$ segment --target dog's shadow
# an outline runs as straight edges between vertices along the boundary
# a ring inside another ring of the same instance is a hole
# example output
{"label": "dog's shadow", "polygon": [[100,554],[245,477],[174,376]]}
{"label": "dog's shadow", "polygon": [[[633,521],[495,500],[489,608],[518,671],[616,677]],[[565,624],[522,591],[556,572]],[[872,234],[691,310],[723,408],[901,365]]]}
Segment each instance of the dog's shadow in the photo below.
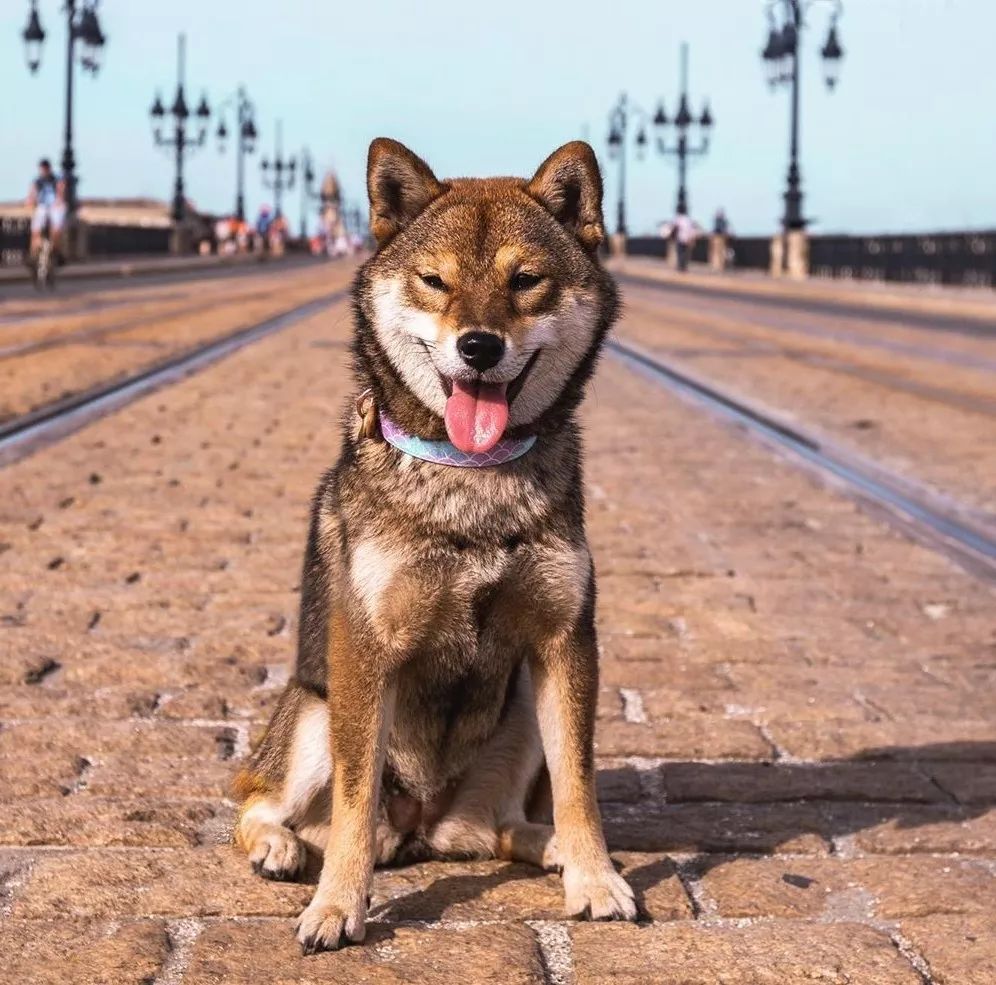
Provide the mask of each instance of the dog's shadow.
{"label": "dog's shadow", "polygon": [[[645,895],[679,874],[670,854],[695,855],[694,867],[700,875],[741,855],[760,856],[773,854],[804,836],[817,836],[829,847],[834,840],[889,823],[902,830],[948,821],[957,823],[984,815],[996,805],[996,789],[977,789],[967,804],[934,778],[938,768],[996,763],[996,742],[966,742],[868,749],[853,758],[804,763],[738,762],[721,763],[669,762],[645,771],[627,765],[599,771],[600,800],[610,851],[661,855],[626,870],[641,912],[646,916]],[[370,914],[381,922],[442,919],[453,907],[472,902],[495,889],[511,882],[549,880],[549,876],[529,866],[509,863],[483,873],[442,875],[427,885],[380,902]],[[312,859],[304,881],[316,882],[321,862]],[[691,780],[673,792],[668,785],[668,773]]]}

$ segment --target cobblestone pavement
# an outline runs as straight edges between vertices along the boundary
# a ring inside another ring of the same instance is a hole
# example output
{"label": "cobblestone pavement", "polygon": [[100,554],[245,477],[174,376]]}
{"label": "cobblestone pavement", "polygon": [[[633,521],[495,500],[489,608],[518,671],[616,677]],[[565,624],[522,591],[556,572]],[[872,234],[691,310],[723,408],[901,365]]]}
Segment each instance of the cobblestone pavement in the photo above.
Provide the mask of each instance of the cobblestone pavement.
{"label": "cobblestone pavement", "polygon": [[[668,362],[815,433],[820,439],[854,451],[883,467],[975,509],[981,520],[996,524],[996,457],[992,452],[992,437],[996,424],[996,300],[982,320],[981,301],[953,299],[940,307],[933,295],[908,299],[906,310],[869,308],[864,316],[812,308],[813,301],[867,302],[867,292],[837,284],[825,285],[821,295],[789,295],[796,303],[774,309],[753,304],[749,292],[743,300],[715,296],[715,289],[729,288],[734,278],[693,277],[694,291],[627,286],[627,319],[621,335],[666,358]],[[926,317],[963,318],[965,333],[910,324],[905,315],[912,311]],[[620,269],[645,276],[656,273],[645,261],[628,260]]]}
{"label": "cobblestone pavement", "polygon": [[611,850],[635,886],[644,918],[640,926],[564,922],[558,877],[503,863],[430,864],[376,874],[368,943],[339,953],[302,958],[290,928],[313,887],[263,882],[230,846],[229,780],[258,733],[289,671],[307,504],[317,477],[336,454],[336,418],[349,393],[344,364],[350,314],[341,303],[0,472],[0,981],[14,983],[556,983],[989,985],[996,980],[996,706],[996,632],[993,589],[885,526],[786,461],[608,357],[597,375],[586,410],[590,532],[600,580],[599,617],[603,656],[597,747],[600,793]]}
{"label": "cobblestone pavement", "polygon": [[[233,277],[229,272],[191,282],[141,289],[119,289],[94,293],[86,298],[42,300],[34,311],[23,303],[0,307],[0,422],[107,381],[123,377],[179,353],[265,319],[329,291],[329,282],[346,283],[346,271],[317,265]],[[279,281],[279,289],[274,291],[273,280]]]}

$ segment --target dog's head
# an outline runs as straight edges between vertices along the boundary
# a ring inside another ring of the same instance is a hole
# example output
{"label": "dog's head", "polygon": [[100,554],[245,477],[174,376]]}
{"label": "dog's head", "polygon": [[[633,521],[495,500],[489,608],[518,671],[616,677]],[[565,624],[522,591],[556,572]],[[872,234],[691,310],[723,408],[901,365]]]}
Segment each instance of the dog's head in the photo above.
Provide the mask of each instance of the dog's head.
{"label": "dog's head", "polygon": [[551,154],[529,181],[511,178],[438,180],[422,160],[396,141],[380,138],[370,146],[368,169],[371,227],[378,249],[358,276],[358,357],[383,401],[419,419],[416,426],[444,429],[455,446],[467,452],[490,450],[507,431],[525,432],[577,403],[616,309],[616,290],[595,255],[604,237],[601,209],[602,183],[594,153],[585,142],[570,142]]}

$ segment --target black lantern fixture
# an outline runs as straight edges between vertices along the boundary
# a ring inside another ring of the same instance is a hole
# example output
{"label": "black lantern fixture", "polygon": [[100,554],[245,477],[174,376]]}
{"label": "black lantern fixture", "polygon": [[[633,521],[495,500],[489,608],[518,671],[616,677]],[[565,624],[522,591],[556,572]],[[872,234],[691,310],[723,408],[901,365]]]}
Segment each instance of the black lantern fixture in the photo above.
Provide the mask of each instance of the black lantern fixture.
{"label": "black lantern fixture", "polygon": [[[177,51],[177,87],[173,102],[168,111],[158,93],[150,109],[150,117],[153,127],[153,138],[157,147],[174,152],[176,170],[171,215],[175,222],[179,224],[186,218],[186,203],[183,172],[184,168],[184,158],[190,151],[203,146],[207,135],[207,127],[211,112],[206,96],[202,96],[193,114],[198,122],[196,136],[187,136],[187,122],[192,115],[185,97],[185,73],[186,47],[185,35],[178,36]],[[167,115],[173,118],[173,136],[166,136],[162,130]]]}
{"label": "black lantern fixture", "polygon": [[27,25],[22,33],[25,49],[26,60],[30,73],[35,74],[40,66],[42,47],[46,35],[42,27],[35,0],[32,4]]}
{"label": "black lantern fixture", "polygon": [[836,18],[831,23],[826,41],[820,53],[823,59],[825,83],[830,90],[834,90],[839,80],[840,64],[844,54],[837,35]]}
{"label": "black lantern fixture", "polygon": [[91,5],[82,9],[79,25],[79,37],[83,45],[81,60],[81,66],[95,76],[99,70],[102,51],[106,41],[97,16],[95,6]]}
{"label": "black lantern fixture", "polygon": [[[654,124],[658,133],[657,152],[665,156],[674,156],[678,162],[679,177],[676,207],[677,214],[688,214],[687,167],[689,159],[704,156],[708,151],[714,119],[707,101],[700,116],[696,118],[691,109],[688,91],[688,44],[683,44],[681,50],[680,92],[677,112],[673,119],[668,120],[662,100],[654,117]],[[673,131],[673,139],[668,139],[668,130]]]}
{"label": "black lantern fixture", "polygon": [[[785,231],[805,229],[807,222],[803,214],[799,150],[800,58],[801,36],[806,25],[803,16],[804,0],[768,0],[769,31],[767,41],[761,53],[769,85],[773,88],[783,84],[791,87],[790,132],[790,156],[786,191],[784,195],[785,207],[782,223]],[[834,5],[829,31],[821,51],[826,85],[831,91],[838,85],[840,66],[844,53],[837,32],[837,24],[842,11],[842,0],[825,0]],[[788,262],[787,250],[783,250],[784,262]]]}
{"label": "black lantern fixture", "polygon": [[[75,64],[95,76],[100,69],[100,59],[107,39],[101,27],[97,12],[98,0],[64,0],[62,8],[67,28],[67,67],[65,105],[64,146],[61,162],[66,201],[67,223],[70,233],[66,243],[72,251],[72,229],[78,205],[76,165],[73,143],[73,105]],[[46,35],[38,8],[38,0],[31,0],[28,21],[22,32],[27,67],[32,75],[40,69]],[[77,42],[81,48],[77,54]]]}
{"label": "black lantern fixture", "polygon": [[216,133],[219,149],[223,154],[229,133],[223,113],[234,104],[236,129],[236,161],[237,165],[235,215],[240,222],[246,219],[245,196],[245,157],[255,152],[257,132],[254,120],[255,108],[248,96],[244,86],[240,86],[236,93],[226,99],[219,108],[219,121]]}

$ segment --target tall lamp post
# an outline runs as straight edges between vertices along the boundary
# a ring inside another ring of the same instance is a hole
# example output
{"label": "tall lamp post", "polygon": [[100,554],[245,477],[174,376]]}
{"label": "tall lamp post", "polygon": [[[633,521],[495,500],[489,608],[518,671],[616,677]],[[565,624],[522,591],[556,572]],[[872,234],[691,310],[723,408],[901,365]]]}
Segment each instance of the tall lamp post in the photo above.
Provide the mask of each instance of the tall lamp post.
{"label": "tall lamp post", "polygon": [[[77,41],[81,42],[82,48],[78,63],[86,71],[95,76],[99,70],[101,56],[106,40],[97,15],[97,0],[85,0],[81,5],[75,0],[65,0],[63,7],[67,28],[65,117],[62,165],[68,221],[73,222],[78,206],[76,163],[73,145],[73,106],[75,47]],[[37,0],[32,0],[28,22],[22,34],[29,71],[34,75],[40,67],[42,47],[46,36],[37,8]]]}
{"label": "tall lamp post", "polygon": [[301,152],[300,158],[301,164],[301,200],[300,233],[302,240],[307,238],[307,214],[309,202],[320,200],[322,195],[314,191],[313,185],[316,177],[313,166],[313,161],[309,150],[306,146]]}
{"label": "tall lamp post", "polygon": [[608,142],[610,158],[619,160],[619,180],[616,233],[621,237],[625,237],[627,231],[625,209],[625,197],[627,150],[627,134],[631,117],[634,113],[641,118],[640,129],[636,138],[637,152],[641,156],[647,141],[645,125],[646,114],[635,104],[629,101],[626,93],[622,93],[610,113]]}
{"label": "tall lamp post", "polygon": [[261,167],[264,185],[274,191],[274,213],[276,218],[282,217],[281,200],[283,191],[293,189],[297,162],[293,157],[288,159],[283,157],[282,144],[282,121],[277,121],[276,134],[275,155],[272,161],[265,157],[261,160]]}
{"label": "tall lamp post", "polygon": [[[197,118],[197,137],[187,137],[187,121],[192,114],[187,105],[184,92],[186,47],[185,34],[180,34],[178,38],[178,49],[177,86],[174,102],[167,112],[158,93],[150,110],[155,144],[160,147],[171,149],[175,152],[176,172],[171,216],[178,225],[186,218],[186,205],[183,174],[184,155],[191,150],[202,147],[205,142],[210,111],[207,100],[203,94],[194,114]],[[173,137],[163,135],[162,125],[166,115],[172,116],[174,123]]]}
{"label": "tall lamp post", "polygon": [[[800,43],[805,24],[804,13],[816,0],[769,0],[767,7],[769,34],[762,56],[767,68],[768,80],[772,90],[779,85],[791,85],[790,136],[790,159],[787,180],[783,226],[786,232],[805,229],[807,222],[803,212],[799,158]],[[828,89],[833,90],[838,82],[840,62],[844,53],[837,36],[837,22],[842,11],[842,0],[826,0],[834,5],[827,37],[821,50],[825,71],[825,79]]]}
{"label": "tall lamp post", "polygon": [[[659,103],[653,122],[658,133],[657,150],[663,156],[674,155],[678,160],[679,180],[676,207],[676,214],[688,214],[687,175],[687,158],[702,157],[708,152],[710,135],[714,121],[707,101],[700,117],[696,119],[690,111],[688,93],[688,44],[681,44],[681,90],[677,112],[671,120],[667,117],[663,101]],[[694,147],[689,140],[689,131],[691,127],[698,127],[698,139]],[[667,141],[668,127],[673,127],[675,138],[673,145]]]}
{"label": "tall lamp post", "polygon": [[245,156],[254,152],[258,133],[254,122],[255,108],[242,85],[236,93],[223,102],[218,109],[219,121],[216,134],[220,150],[223,154],[229,133],[223,113],[234,101],[235,107],[236,145],[235,150],[237,163],[235,215],[240,222],[244,222],[246,217],[244,188],[245,184]]}

